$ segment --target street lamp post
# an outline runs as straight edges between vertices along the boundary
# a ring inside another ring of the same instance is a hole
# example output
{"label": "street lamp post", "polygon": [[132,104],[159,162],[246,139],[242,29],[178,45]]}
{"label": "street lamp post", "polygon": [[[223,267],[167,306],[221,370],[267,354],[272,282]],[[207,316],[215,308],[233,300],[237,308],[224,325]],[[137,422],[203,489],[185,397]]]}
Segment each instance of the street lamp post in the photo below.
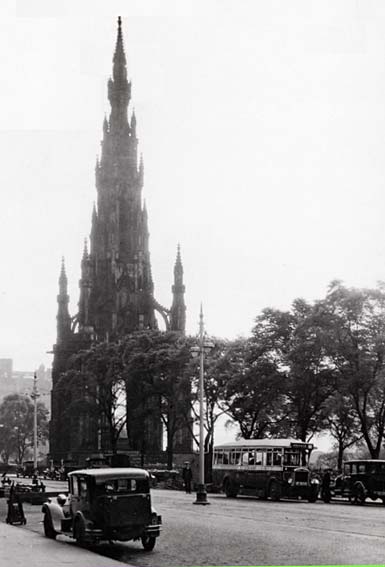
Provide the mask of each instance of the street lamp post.
{"label": "street lamp post", "polygon": [[205,485],[205,463],[204,440],[204,355],[209,352],[214,345],[205,335],[204,331],[203,312],[202,306],[201,304],[200,315],[198,343],[199,345],[191,348],[192,356],[196,358],[199,354],[200,362],[199,389],[200,425],[199,460],[199,482],[196,497],[194,504],[198,504],[205,505],[210,504],[207,499],[207,493]]}
{"label": "street lamp post", "polygon": [[34,375],[33,390],[31,396],[34,402],[34,409],[33,432],[33,451],[34,469],[36,472],[37,468],[37,400],[40,395],[37,388],[37,376],[35,372]]}

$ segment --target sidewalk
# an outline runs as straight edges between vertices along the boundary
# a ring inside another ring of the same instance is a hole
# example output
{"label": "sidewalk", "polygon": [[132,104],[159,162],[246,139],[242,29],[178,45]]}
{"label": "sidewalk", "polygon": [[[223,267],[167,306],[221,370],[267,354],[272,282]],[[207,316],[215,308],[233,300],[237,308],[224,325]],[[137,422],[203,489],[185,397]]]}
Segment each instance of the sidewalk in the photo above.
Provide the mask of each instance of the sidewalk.
{"label": "sidewalk", "polygon": [[88,550],[77,547],[76,544],[64,541],[54,541],[46,538],[39,534],[29,531],[18,526],[10,526],[0,521],[0,567],[41,567],[45,565],[51,567],[127,567],[127,564],[122,563],[106,557],[101,556]]}

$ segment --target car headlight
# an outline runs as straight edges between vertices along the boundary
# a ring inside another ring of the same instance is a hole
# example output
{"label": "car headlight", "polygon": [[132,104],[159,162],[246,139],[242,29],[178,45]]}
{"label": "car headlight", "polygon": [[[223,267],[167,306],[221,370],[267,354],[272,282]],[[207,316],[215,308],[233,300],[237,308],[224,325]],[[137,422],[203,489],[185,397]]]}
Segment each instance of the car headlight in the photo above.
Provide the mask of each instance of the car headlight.
{"label": "car headlight", "polygon": [[311,480],[311,484],[315,485],[319,485],[320,483],[320,481],[318,479],[314,478],[312,479]]}
{"label": "car headlight", "polygon": [[289,485],[293,484],[293,478],[289,478],[287,482],[288,482]]}

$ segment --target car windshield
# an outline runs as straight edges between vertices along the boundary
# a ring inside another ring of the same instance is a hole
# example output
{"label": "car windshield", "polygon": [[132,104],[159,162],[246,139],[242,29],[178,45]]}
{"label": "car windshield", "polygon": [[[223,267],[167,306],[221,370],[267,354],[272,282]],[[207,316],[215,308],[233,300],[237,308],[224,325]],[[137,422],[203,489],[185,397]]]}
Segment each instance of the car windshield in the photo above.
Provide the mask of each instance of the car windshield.
{"label": "car windshield", "polygon": [[98,494],[115,494],[113,495],[121,494],[144,493],[149,492],[149,485],[147,479],[121,478],[115,478],[117,479],[100,480],[96,480],[96,486]]}

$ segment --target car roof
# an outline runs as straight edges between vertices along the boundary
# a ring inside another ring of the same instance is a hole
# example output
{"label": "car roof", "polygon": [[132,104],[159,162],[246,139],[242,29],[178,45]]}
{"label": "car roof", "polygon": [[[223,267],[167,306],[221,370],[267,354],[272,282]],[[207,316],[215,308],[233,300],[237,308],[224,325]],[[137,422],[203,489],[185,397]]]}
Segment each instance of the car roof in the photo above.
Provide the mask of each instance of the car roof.
{"label": "car roof", "polygon": [[222,444],[215,447],[215,449],[227,449],[231,448],[254,447],[279,447],[290,448],[292,444],[296,444],[306,446],[310,446],[314,448],[313,444],[304,442],[300,440],[294,439],[280,438],[275,439],[243,439],[235,441],[231,443]]}
{"label": "car roof", "polygon": [[353,459],[355,460],[344,461],[345,464],[356,463],[385,463],[385,460],[375,459]]}
{"label": "car roof", "polygon": [[131,468],[121,467],[112,468],[108,467],[104,467],[106,468],[83,469],[72,471],[67,476],[79,476],[77,475],[87,476],[95,478],[99,480],[105,480],[119,478],[133,478],[137,479],[140,478],[142,479],[149,478],[149,474],[146,470],[139,468],[129,467]]}

